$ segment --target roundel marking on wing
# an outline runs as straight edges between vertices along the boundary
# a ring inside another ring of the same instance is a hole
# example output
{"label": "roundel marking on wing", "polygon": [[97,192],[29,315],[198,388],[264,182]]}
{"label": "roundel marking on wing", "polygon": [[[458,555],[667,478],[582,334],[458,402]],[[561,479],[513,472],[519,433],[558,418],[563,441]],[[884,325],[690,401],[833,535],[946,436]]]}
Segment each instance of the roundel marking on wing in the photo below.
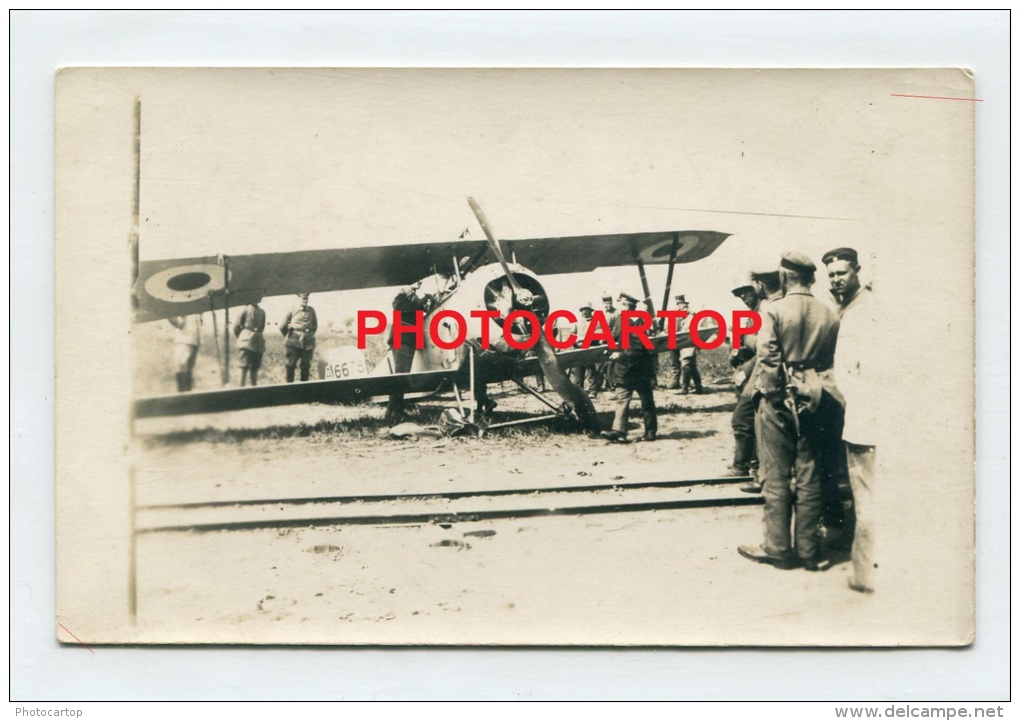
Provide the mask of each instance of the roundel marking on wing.
{"label": "roundel marking on wing", "polygon": [[193,301],[224,289],[226,285],[224,267],[216,264],[196,264],[171,268],[152,275],[145,281],[145,291],[153,298],[172,303],[181,303]]}
{"label": "roundel marking on wing", "polygon": [[[672,248],[673,242],[672,238],[666,238],[661,241],[644,249],[639,255],[639,259],[643,262],[656,263],[664,261],[668,261]],[[689,234],[681,236],[677,247],[676,260],[680,260],[697,246],[698,236]]]}

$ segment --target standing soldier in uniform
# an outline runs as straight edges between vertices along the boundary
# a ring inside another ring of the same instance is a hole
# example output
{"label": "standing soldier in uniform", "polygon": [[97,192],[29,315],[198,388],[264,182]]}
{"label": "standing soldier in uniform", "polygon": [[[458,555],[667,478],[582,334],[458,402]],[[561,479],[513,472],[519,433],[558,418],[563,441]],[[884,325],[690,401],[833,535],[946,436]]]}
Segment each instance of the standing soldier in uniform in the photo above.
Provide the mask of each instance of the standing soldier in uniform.
{"label": "standing soldier in uniform", "polygon": [[234,333],[237,338],[240,358],[241,372],[240,386],[245,386],[249,377],[252,386],[256,386],[265,348],[264,331],[266,323],[266,313],[258,304],[259,300],[245,307],[238,318],[234,326]]}
{"label": "standing soldier in uniform", "polygon": [[[665,389],[670,390],[680,390],[681,371],[680,351],[677,347],[666,351],[666,370]],[[677,293],[674,298],[678,310],[686,310],[685,295]],[[683,318],[677,324],[676,329],[678,333],[682,332],[685,328],[690,318]]]}
{"label": "standing soldier in uniform", "polygon": [[179,392],[187,392],[193,389],[193,372],[200,345],[202,319],[200,313],[181,317],[173,317],[168,320],[178,330],[174,339],[174,360],[176,368],[176,384]]}
{"label": "standing soldier in uniform", "polygon": [[837,383],[846,400],[846,421],[842,432],[853,496],[856,524],[851,554],[853,573],[848,585],[855,591],[869,594],[874,588],[874,489],[876,454],[876,413],[881,401],[876,395],[875,375],[878,363],[874,357],[875,339],[881,319],[875,299],[870,289],[862,287],[858,275],[860,269],[856,251],[849,248],[840,248],[824,254],[823,261],[826,265],[832,292],[840,303],[841,323],[836,358]]}
{"label": "standing soldier in uniform", "polygon": [[[757,470],[758,460],[755,444],[753,389],[748,389],[755,365],[756,344],[757,334],[743,335],[740,348],[731,350],[730,363],[734,370],[734,380],[737,396],[737,401],[731,419],[731,425],[734,435],[734,459],[728,470],[729,474],[735,476],[751,475]],[[760,300],[748,275],[736,281],[731,293],[738,298],[752,311],[758,311]]]}
{"label": "standing soldier in uniform", "polygon": [[[750,275],[752,286],[758,299],[757,310],[764,324],[765,313],[771,304],[782,297],[779,274],[779,270],[766,266],[761,266],[753,268]],[[759,367],[755,359],[754,365],[741,393],[741,398],[751,402],[752,412],[752,425],[756,426],[754,397]],[[760,470],[751,482],[740,487],[740,490],[746,493],[761,493],[763,486]],[[756,428],[752,428],[755,438],[755,455],[759,460],[762,454],[761,445],[761,439],[758,435]],[[754,336],[753,342],[756,353],[761,331]]]}
{"label": "standing soldier in uniform", "polygon": [[[834,312],[809,292],[814,281],[816,265],[800,253],[785,253],[780,264],[780,278],[785,297],[774,302],[763,315],[756,357],[759,367],[756,391],[760,395],[756,419],[765,499],[765,541],[759,546],[739,546],[738,553],[751,560],[784,569],[801,567],[818,571],[829,564],[819,556],[818,528],[822,507],[819,461],[832,423],[843,419],[843,400],[835,384],[833,366],[839,322]],[[791,516],[796,530],[791,540]]]}
{"label": "standing soldier in uniform", "polygon": [[[393,310],[399,314],[401,324],[405,326],[415,326],[418,311],[426,312],[426,302],[416,294],[421,282],[419,282],[413,285],[402,288],[394,298],[392,304]],[[389,331],[388,342],[392,354],[394,374],[408,373],[411,369],[415,353],[414,345],[404,336],[400,348],[394,348],[394,329],[392,324]],[[384,418],[387,423],[400,423],[407,417],[403,407],[404,393],[401,391],[390,394]]]}
{"label": "standing soldier in uniform", "polygon": [[[603,304],[603,315],[610,333],[615,333],[619,325],[619,311],[615,308],[613,298],[611,294],[607,292],[603,292],[601,299]],[[607,360],[598,366],[597,375],[599,383],[596,389],[601,388],[611,393],[613,387],[613,360]]]}
{"label": "standing soldier in uniform", "polygon": [[[697,364],[697,347],[691,346],[678,350],[679,362],[682,378],[682,393],[687,394],[692,383],[694,387],[694,393],[699,394],[703,393],[702,381]],[[678,294],[676,298],[677,310],[689,311],[689,304],[683,294]],[[694,314],[690,314],[680,322],[680,331],[689,331]]]}
{"label": "standing soldier in uniform", "polygon": [[314,309],[308,305],[309,294],[301,292],[298,296],[300,302],[300,306],[286,315],[284,322],[281,326],[281,333],[285,336],[286,358],[286,380],[289,384],[295,380],[295,368],[300,362],[301,380],[306,382],[309,378],[311,363],[316,343],[315,336],[317,329],[317,317]]}
{"label": "standing soldier in uniform", "polygon": [[[570,379],[577,387],[583,389],[590,398],[596,398],[601,381],[599,377],[597,364],[581,365],[571,368],[569,373]],[[593,317],[594,310],[590,302],[579,307],[581,318],[566,329],[568,334],[572,332],[576,336],[575,347],[582,347],[584,338]]]}
{"label": "standing soldier in uniform", "polygon": [[[613,328],[613,336],[620,350],[614,353],[615,359],[612,365],[612,385],[615,389],[614,396],[617,406],[612,430],[602,432],[602,437],[612,442],[626,442],[629,408],[633,393],[637,392],[641,400],[644,424],[643,441],[655,441],[657,436],[657,412],[654,401],[653,386],[655,375],[655,351],[645,348],[632,336],[629,350],[622,347],[622,322],[618,319]],[[639,300],[628,294],[622,292],[619,299],[625,310],[634,311]]]}

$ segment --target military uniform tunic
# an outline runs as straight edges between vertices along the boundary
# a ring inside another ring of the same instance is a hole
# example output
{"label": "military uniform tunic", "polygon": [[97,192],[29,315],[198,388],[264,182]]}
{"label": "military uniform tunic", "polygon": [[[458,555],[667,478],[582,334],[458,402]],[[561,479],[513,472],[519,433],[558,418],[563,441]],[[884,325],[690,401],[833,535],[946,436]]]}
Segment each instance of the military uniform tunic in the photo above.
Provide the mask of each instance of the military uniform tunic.
{"label": "military uniform tunic", "polygon": [[[795,553],[803,561],[815,561],[818,549],[818,528],[822,509],[820,461],[834,425],[842,425],[843,401],[835,383],[832,369],[840,321],[833,310],[806,291],[795,291],[772,303],[762,314],[762,328],[757,339],[756,398],[758,405],[756,427],[765,500],[765,541],[762,548],[769,554],[789,558]],[[797,385],[799,399],[799,435],[790,409],[786,404],[788,381]],[[791,517],[795,515],[795,533],[791,540]],[[787,379],[783,364],[791,373]]]}
{"label": "military uniform tunic", "polygon": [[234,328],[242,367],[258,369],[261,365],[262,356],[265,350],[265,340],[263,335],[266,323],[266,315],[264,310],[258,306],[253,304],[245,307],[236,321]]}
{"label": "military uniform tunic", "polygon": [[298,308],[288,313],[281,328],[286,338],[285,342],[286,352],[286,370],[288,383],[294,380],[295,367],[300,363],[301,381],[309,380],[311,362],[316,343],[315,336],[317,329],[317,317],[314,309],[310,305],[303,308]]}

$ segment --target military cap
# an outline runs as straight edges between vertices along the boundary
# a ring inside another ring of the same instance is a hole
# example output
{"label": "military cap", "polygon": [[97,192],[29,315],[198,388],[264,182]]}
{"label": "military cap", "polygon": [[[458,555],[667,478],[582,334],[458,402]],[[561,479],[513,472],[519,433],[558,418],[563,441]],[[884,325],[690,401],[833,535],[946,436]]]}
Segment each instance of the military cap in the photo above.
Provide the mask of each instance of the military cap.
{"label": "military cap", "polygon": [[594,307],[589,300],[581,305],[579,307],[580,310],[586,309],[586,308],[590,310],[594,310]]}
{"label": "military cap", "polygon": [[780,263],[781,267],[792,271],[804,273],[815,272],[818,268],[812,260],[801,253],[793,252],[788,252],[783,254]]}
{"label": "military cap", "polygon": [[604,291],[601,296],[601,300],[613,300],[613,298],[612,294],[607,291]]}
{"label": "military cap", "polygon": [[750,269],[750,276],[752,280],[760,280],[764,277],[772,275],[778,274],[779,266],[759,259]]}
{"label": "military cap", "polygon": [[309,293],[303,292],[297,294],[297,297],[305,299],[309,299]]}
{"label": "military cap", "polygon": [[752,286],[748,275],[739,275],[734,280],[734,284],[731,291],[733,295],[739,297],[743,291],[754,291],[754,287]]}
{"label": "military cap", "polygon": [[680,293],[676,293],[678,294],[675,294],[674,299],[677,303],[687,303],[685,296],[685,294]]}
{"label": "military cap", "polygon": [[619,300],[624,301],[630,303],[636,304],[639,302],[637,298],[625,292],[621,292],[619,296]]}
{"label": "military cap", "polygon": [[822,256],[822,261],[825,266],[837,260],[843,260],[848,262],[855,266],[858,265],[858,255],[855,249],[847,247],[841,247],[829,251]]}

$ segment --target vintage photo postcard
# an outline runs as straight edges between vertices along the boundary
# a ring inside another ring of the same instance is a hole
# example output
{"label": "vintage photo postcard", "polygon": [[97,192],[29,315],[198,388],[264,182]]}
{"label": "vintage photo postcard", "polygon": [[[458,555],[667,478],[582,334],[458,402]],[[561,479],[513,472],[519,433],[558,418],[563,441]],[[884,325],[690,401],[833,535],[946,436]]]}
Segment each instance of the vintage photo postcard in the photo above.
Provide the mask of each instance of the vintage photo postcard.
{"label": "vintage photo postcard", "polygon": [[70,67],[56,73],[57,639],[90,644],[212,644],[848,647],[959,646],[973,643],[975,625],[974,252],[974,79],[967,69],[211,69]]}

